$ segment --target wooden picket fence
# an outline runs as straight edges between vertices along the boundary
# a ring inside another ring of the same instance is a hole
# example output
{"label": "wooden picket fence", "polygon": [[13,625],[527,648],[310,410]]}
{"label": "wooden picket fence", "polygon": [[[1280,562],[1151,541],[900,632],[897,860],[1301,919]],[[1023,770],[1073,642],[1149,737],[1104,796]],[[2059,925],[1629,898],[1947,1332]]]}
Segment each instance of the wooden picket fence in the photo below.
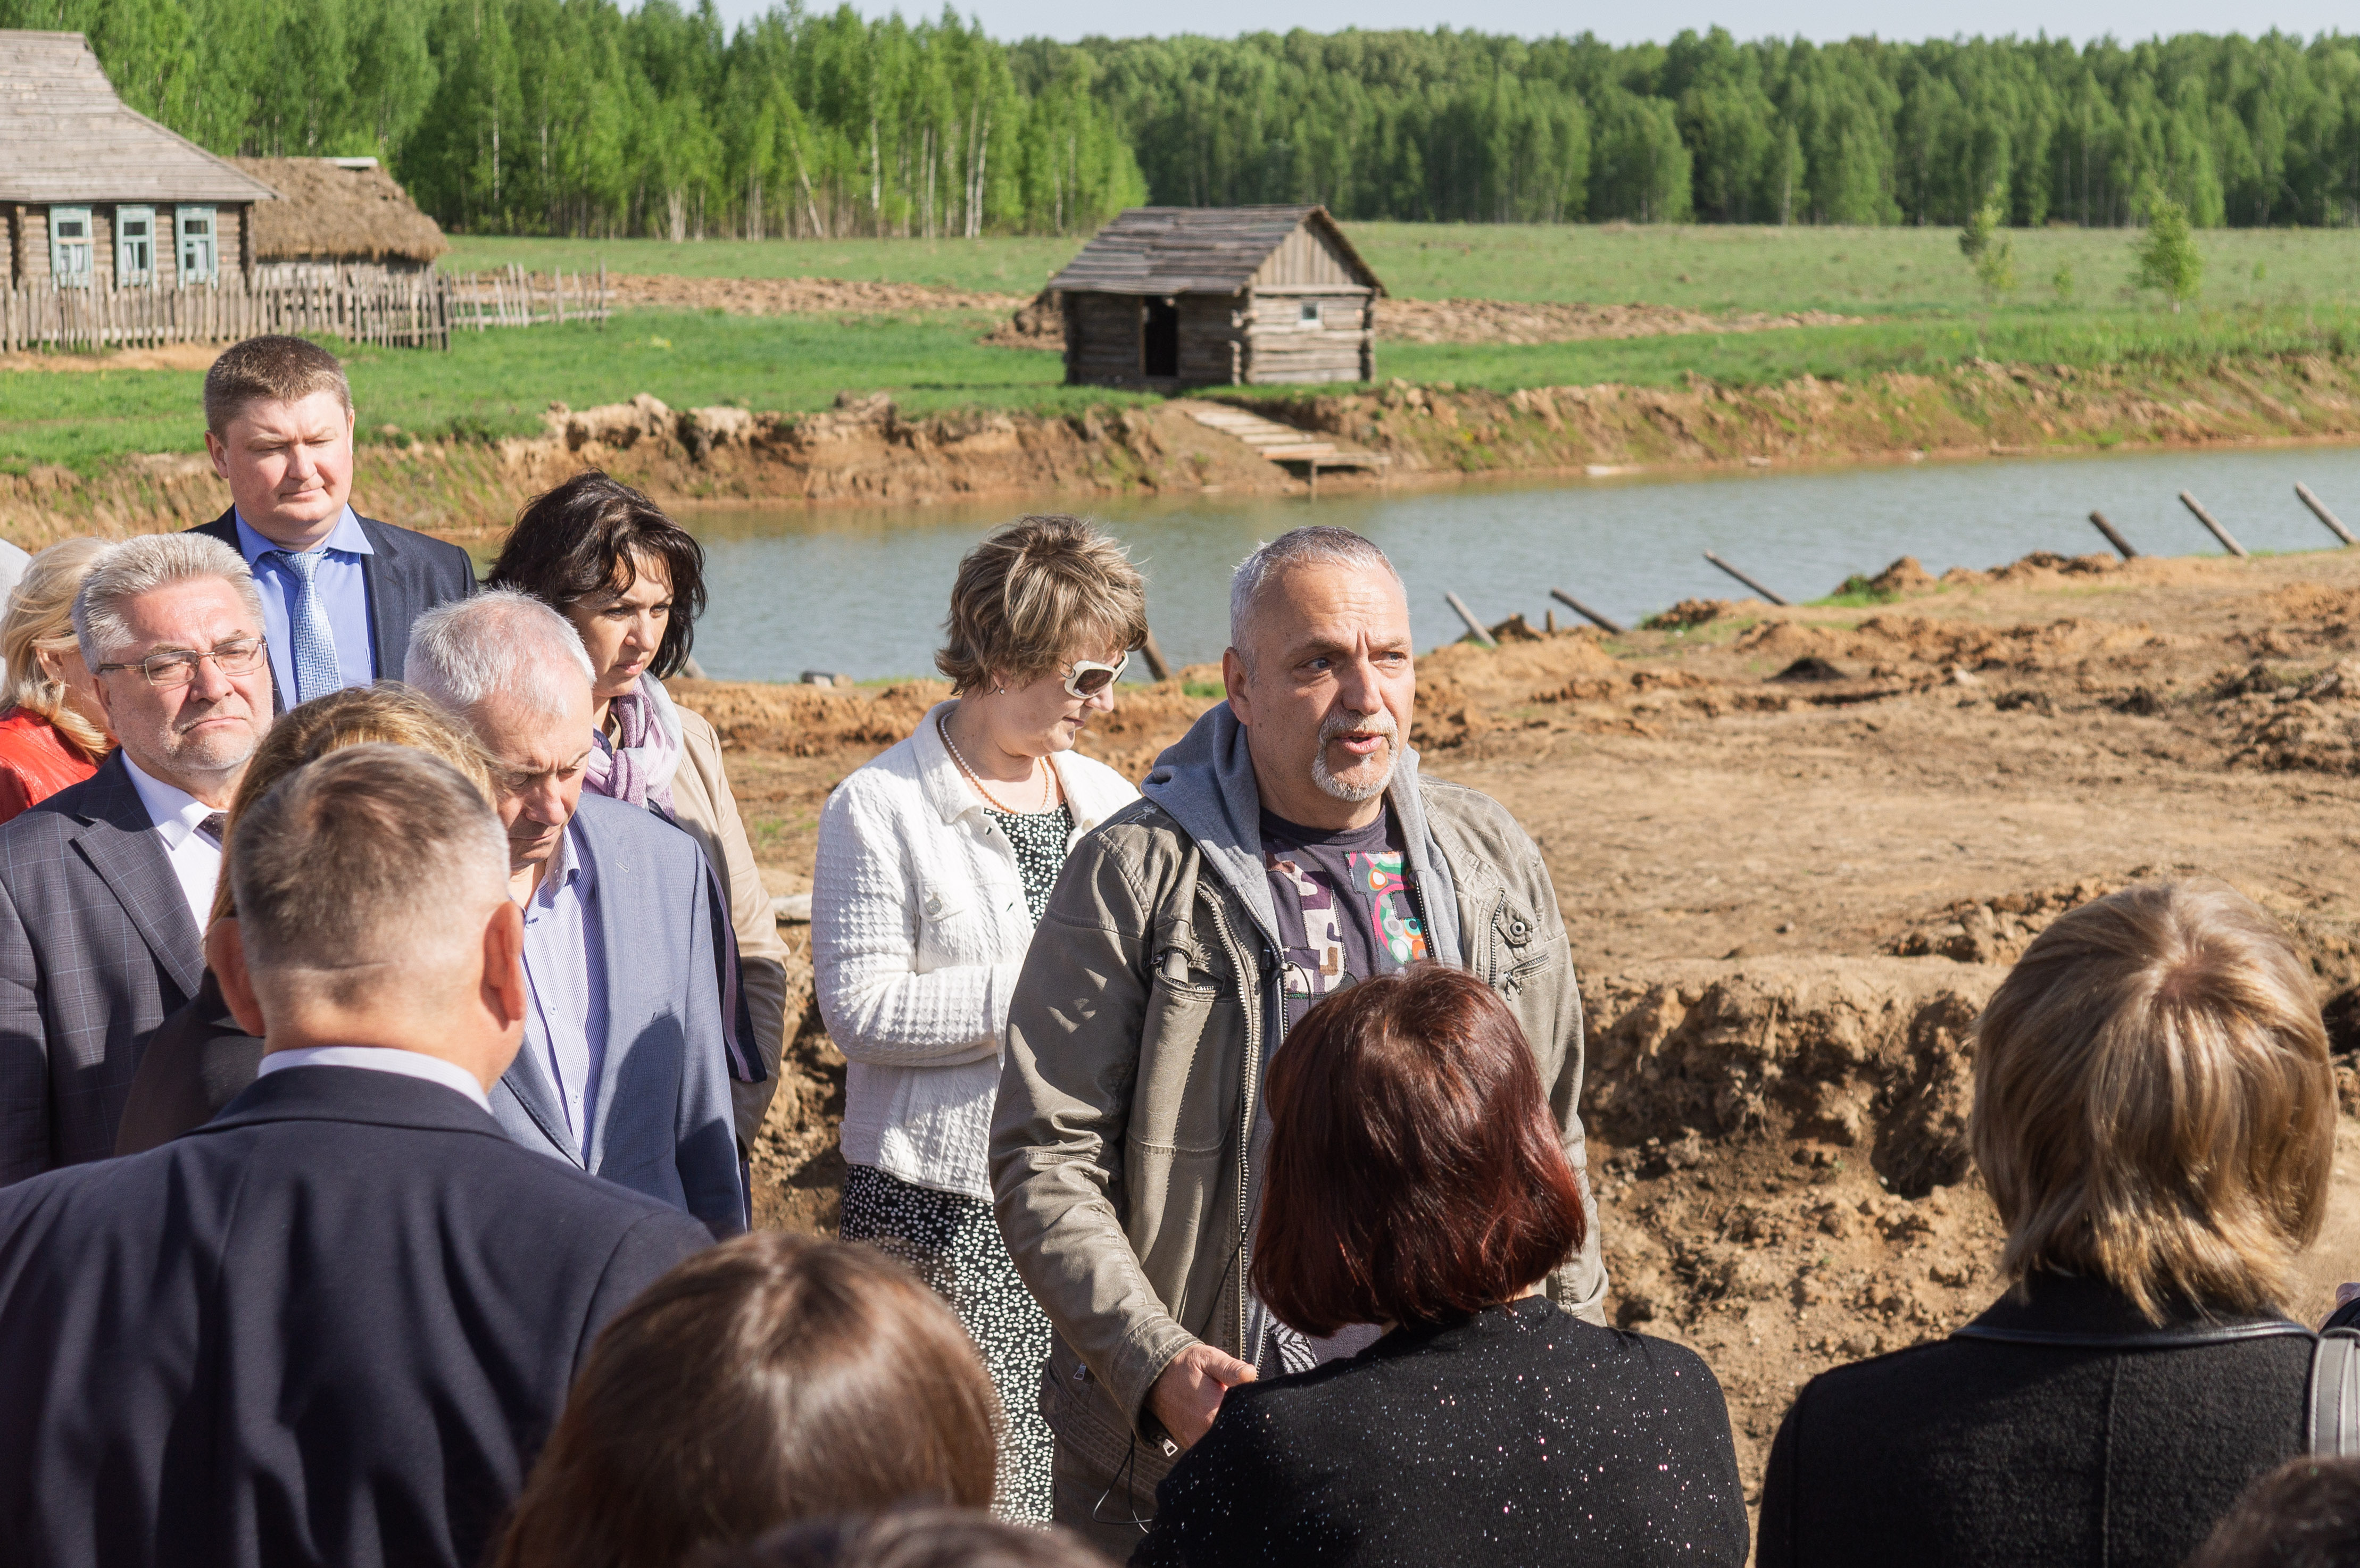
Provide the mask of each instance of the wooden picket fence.
{"label": "wooden picket fence", "polygon": [[434,271],[402,274],[340,267],[320,278],[182,288],[116,287],[103,279],[77,289],[34,282],[0,289],[0,351],[93,351],[190,343],[225,343],[269,332],[337,336],[354,343],[448,349],[451,332],[608,319],[612,305],[602,264],[595,275],[529,275],[515,267],[495,274],[449,275]]}
{"label": "wooden picket fence", "polygon": [[456,274],[453,283],[453,327],[463,331],[589,321],[604,324],[612,311],[612,298],[602,261],[595,273],[528,273],[516,264],[494,272]]}

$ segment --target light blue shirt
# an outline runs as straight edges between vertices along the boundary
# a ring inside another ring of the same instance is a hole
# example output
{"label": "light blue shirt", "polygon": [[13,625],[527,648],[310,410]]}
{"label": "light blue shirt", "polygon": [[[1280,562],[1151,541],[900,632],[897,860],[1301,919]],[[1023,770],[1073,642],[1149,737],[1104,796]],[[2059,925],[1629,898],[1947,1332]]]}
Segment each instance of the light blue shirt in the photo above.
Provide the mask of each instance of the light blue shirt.
{"label": "light blue shirt", "polygon": [[287,1049],[268,1052],[259,1062],[257,1076],[310,1065],[349,1067],[410,1076],[438,1083],[462,1094],[488,1114],[490,1103],[481,1083],[457,1064],[399,1047],[328,1046]]}
{"label": "light blue shirt", "polygon": [[[366,587],[360,558],[375,553],[349,505],[324,542],[325,556],[314,580],[336,647],[338,667],[345,687],[367,687],[375,681],[375,667]],[[295,579],[281,560],[261,558],[281,549],[258,533],[239,515],[235,520],[240,551],[253,570],[260,592],[269,661],[282,704],[295,707],[297,686],[289,604]]]}
{"label": "light blue shirt", "polygon": [[595,874],[570,824],[524,908],[523,961],[530,994],[524,1045],[550,1073],[565,1110],[577,1152],[589,1160],[588,1142],[605,1052],[606,1029],[603,946],[599,935]]}

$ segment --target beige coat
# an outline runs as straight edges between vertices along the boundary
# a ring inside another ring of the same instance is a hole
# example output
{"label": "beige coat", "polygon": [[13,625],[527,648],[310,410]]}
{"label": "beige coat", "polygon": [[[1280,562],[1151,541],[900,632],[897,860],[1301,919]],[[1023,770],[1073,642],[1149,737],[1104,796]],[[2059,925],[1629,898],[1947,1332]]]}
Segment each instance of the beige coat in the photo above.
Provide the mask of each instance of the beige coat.
{"label": "beige coat", "polygon": [[695,839],[722,880],[739,951],[742,991],[751,1016],[756,1042],[768,1076],[758,1083],[731,1081],[738,1140],[743,1149],[752,1149],[776,1090],[787,1021],[785,1014],[788,988],[785,945],[779,933],[772,898],[762,880],[725,773],[718,735],[709,722],[685,706],[673,705],[682,729],[683,756],[671,785],[677,823]]}

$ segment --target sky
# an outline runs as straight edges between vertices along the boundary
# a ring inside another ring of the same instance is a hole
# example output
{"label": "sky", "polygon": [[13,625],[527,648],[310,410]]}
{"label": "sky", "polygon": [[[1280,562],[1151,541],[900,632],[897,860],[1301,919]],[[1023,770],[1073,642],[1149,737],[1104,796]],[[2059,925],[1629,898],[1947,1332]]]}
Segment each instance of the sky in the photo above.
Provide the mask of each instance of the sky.
{"label": "sky", "polygon": [[[1740,38],[1801,36],[1822,42],[1867,34],[1902,41],[1963,35],[2046,34],[2083,41],[2111,34],[2125,40],[2188,32],[2258,34],[2274,28],[2308,37],[2322,31],[2360,29],[2360,13],[2334,0],[2259,0],[2234,6],[2212,0],[1925,0],[1897,7],[1888,0],[1810,0],[1806,4],[1773,4],[1766,0],[1654,0],[1644,5],[1571,5],[1543,0],[1197,0],[1147,8],[1108,5],[1105,0],[965,0],[958,12],[979,18],[989,35],[1005,40],[1043,35],[1069,41],[1089,35],[1127,36],[1191,33],[1227,36],[1255,30],[1453,27],[1535,38],[1590,31],[1612,43],[1667,40],[1685,28],[1726,27]],[[897,8],[912,19],[939,14],[940,0],[852,0],[862,14],[885,16]],[[717,0],[725,17],[733,22],[762,13],[770,0]],[[829,9],[834,0],[805,0],[813,10]]]}

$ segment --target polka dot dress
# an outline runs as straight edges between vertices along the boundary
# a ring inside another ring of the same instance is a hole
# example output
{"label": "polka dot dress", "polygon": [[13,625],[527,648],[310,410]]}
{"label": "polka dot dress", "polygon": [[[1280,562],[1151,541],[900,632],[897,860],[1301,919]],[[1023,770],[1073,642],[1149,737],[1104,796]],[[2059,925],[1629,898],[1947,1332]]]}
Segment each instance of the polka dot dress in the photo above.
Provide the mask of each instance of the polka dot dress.
{"label": "polka dot dress", "polygon": [[853,1163],[847,1168],[840,1233],[845,1240],[864,1242],[904,1262],[949,1304],[978,1345],[999,1395],[1007,1422],[1000,1437],[994,1513],[1010,1521],[1046,1524],[1050,1520],[1053,1435],[1038,1412],[1040,1370],[1050,1354],[1051,1326],[1015,1270],[989,1203],[962,1195],[919,1187],[873,1167]]}
{"label": "polka dot dress", "polygon": [[[905,1262],[950,1305],[980,1350],[1005,1413],[994,1512],[1008,1520],[1045,1524],[1051,1519],[1053,1435],[1038,1413],[1039,1378],[1050,1350],[1051,1326],[1015,1270],[988,1203],[915,1185],[872,1167],[852,1163],[846,1175],[840,1235],[847,1240],[865,1242]],[[1038,922],[1064,861],[1074,823],[1069,807],[1061,804],[1048,812],[1022,814],[988,811],[1014,848],[1021,881],[1032,919]]]}

